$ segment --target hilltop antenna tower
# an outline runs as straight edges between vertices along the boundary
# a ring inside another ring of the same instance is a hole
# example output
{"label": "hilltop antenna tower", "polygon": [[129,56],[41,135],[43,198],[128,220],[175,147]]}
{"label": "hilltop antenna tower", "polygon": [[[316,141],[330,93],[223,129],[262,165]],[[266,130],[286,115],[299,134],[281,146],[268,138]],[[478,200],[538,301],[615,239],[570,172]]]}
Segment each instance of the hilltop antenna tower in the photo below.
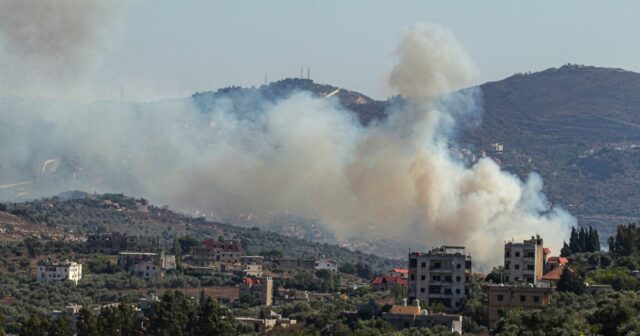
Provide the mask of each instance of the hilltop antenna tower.
{"label": "hilltop antenna tower", "polygon": [[307,79],[310,80],[310,69],[308,66],[307,71]]}
{"label": "hilltop antenna tower", "polygon": [[301,66],[300,71],[300,79],[301,79],[305,78],[303,76],[303,66]]}

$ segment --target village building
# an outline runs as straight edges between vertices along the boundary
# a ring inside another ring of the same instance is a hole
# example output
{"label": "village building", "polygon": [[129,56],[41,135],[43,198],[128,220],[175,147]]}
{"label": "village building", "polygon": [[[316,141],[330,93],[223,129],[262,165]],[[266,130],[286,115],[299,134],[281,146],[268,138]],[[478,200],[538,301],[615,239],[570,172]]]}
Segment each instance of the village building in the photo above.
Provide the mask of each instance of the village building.
{"label": "village building", "polygon": [[433,328],[439,326],[445,327],[449,332],[462,334],[462,323],[463,319],[462,315],[448,314],[429,314],[427,310],[421,309],[419,300],[414,300],[414,304],[409,307],[405,298],[402,305],[393,305],[389,312],[382,313],[382,318],[390,323],[395,329],[400,330],[412,328]]}
{"label": "village building", "polygon": [[388,275],[393,276],[399,277],[401,278],[408,279],[409,276],[408,269],[397,268],[393,268],[395,269],[390,270],[388,274]]}
{"label": "village building", "polygon": [[336,262],[330,259],[320,259],[315,262],[315,266],[314,269],[315,271],[326,270],[333,272],[337,272],[338,271],[338,267]]}
{"label": "village building", "polygon": [[408,287],[408,279],[400,276],[386,275],[384,276],[378,276],[374,278],[371,282],[371,286],[373,291],[384,291],[391,290],[395,287],[400,286]]}
{"label": "village building", "polygon": [[428,306],[439,303],[452,310],[458,310],[462,308],[462,301],[468,293],[471,274],[472,261],[471,256],[466,254],[464,247],[448,246],[437,247],[426,253],[413,252],[409,253],[409,265],[408,296],[410,301],[420,300]]}
{"label": "village building", "polygon": [[175,256],[171,255],[167,255],[149,252],[132,252],[127,251],[118,253],[118,266],[125,270],[145,279],[157,278],[165,276],[165,270],[174,269],[176,268]]}
{"label": "village building", "polygon": [[136,251],[138,248],[139,238],[134,236],[130,236],[116,232],[111,232],[107,233],[97,233],[88,235],[86,243],[87,249],[90,254],[100,253],[103,254],[116,254],[121,251]]}
{"label": "village building", "polygon": [[558,267],[564,266],[568,264],[569,262],[567,258],[565,257],[553,256],[549,256],[551,257],[548,257],[544,265],[544,271],[545,275],[548,271],[549,272]]}
{"label": "village building", "polygon": [[502,284],[496,285],[488,285],[482,286],[482,290],[486,295],[486,299],[483,303],[486,309],[486,318],[490,326],[497,322],[501,314],[512,308],[516,307],[524,309],[532,309],[541,307],[541,306],[550,304],[552,289],[549,283],[541,281],[534,285],[530,284],[512,285],[506,285]]}
{"label": "village building", "polygon": [[240,240],[228,241],[218,241],[211,239],[207,239],[200,244],[199,246],[192,248],[192,254],[190,261],[192,265],[202,267],[212,267],[218,264],[239,264],[244,253],[241,244]]}
{"label": "village building", "polygon": [[512,242],[506,242],[504,249],[504,273],[502,282],[507,283],[534,283],[542,278],[544,270],[544,262],[546,258],[544,254],[543,240],[539,235],[528,240],[524,240],[522,243]]}
{"label": "village building", "polygon": [[242,256],[241,259],[242,275],[249,277],[263,277],[263,269],[264,257],[260,256]]}
{"label": "village building", "polygon": [[38,265],[36,269],[36,280],[40,282],[65,281],[72,281],[77,285],[78,281],[82,279],[82,265],[76,262],[64,261],[65,262],[53,263],[46,263],[42,265]]}
{"label": "village building", "polygon": [[243,279],[243,280],[240,286],[240,298],[244,295],[250,295],[253,299],[255,305],[260,305],[269,306],[273,305],[273,281],[271,277],[257,278],[247,277]]}
{"label": "village building", "polygon": [[159,278],[164,277],[165,274],[163,269],[156,263],[152,261],[145,261],[138,263],[133,266],[133,274],[146,280],[154,278]]}
{"label": "village building", "polygon": [[279,269],[288,269],[292,270],[301,271],[313,272],[316,266],[316,259],[291,258],[287,257],[276,259],[275,263]]}

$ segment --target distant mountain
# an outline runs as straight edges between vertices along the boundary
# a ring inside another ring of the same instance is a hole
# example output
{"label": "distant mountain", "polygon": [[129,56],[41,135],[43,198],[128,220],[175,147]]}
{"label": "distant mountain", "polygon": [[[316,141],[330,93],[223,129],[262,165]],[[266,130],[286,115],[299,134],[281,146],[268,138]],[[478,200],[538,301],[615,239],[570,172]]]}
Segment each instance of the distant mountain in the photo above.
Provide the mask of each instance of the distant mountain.
{"label": "distant mountain", "polygon": [[612,234],[616,224],[640,220],[640,74],[619,69],[572,65],[568,65],[536,73],[518,74],[497,82],[486,83],[480,86],[484,101],[484,112],[481,127],[461,133],[460,140],[491,152],[491,143],[504,144],[504,152],[493,154],[505,168],[522,175],[535,170],[544,178],[545,190],[551,201],[562,205],[578,217],[581,225],[594,225],[604,232],[603,238]]}
{"label": "distant mountain", "polygon": [[317,96],[333,96],[337,98],[342,106],[356,113],[360,121],[365,125],[374,119],[384,118],[386,102],[375,100],[363,94],[329,85],[320,84],[308,79],[288,78],[255,88],[243,88],[234,86],[212,91],[196,93],[192,97],[198,106],[204,111],[209,111],[222,99],[230,100],[234,109],[239,113],[246,111],[255,111],[264,108],[263,100],[272,102],[285,98],[297,91],[305,91]]}
{"label": "distant mountain", "polygon": [[[605,238],[612,234],[616,224],[640,220],[640,101],[640,74],[619,69],[568,65],[535,73],[517,74],[502,80],[481,85],[484,112],[479,127],[459,128],[456,139],[459,147],[476,159],[484,154],[492,157],[505,169],[524,177],[534,170],[544,178],[545,190],[551,202],[562,205],[579,218],[580,225],[595,225],[601,232],[601,237]],[[378,101],[360,93],[308,80],[289,78],[255,88],[228,87],[214,91],[202,92],[174,101],[163,101],[146,104],[100,103],[85,106],[103,113],[124,106],[140,116],[171,104],[190,100],[205,114],[219,108],[240,114],[256,114],[278,100],[285,98],[297,91],[306,91],[315,96],[333,96],[347,109],[355,113],[362,124],[367,125],[373,120],[385,118],[385,109],[391,101]],[[65,152],[54,155],[33,156],[29,150],[24,150],[17,176],[7,176],[5,168],[0,179],[0,199],[27,199],[71,189],[95,192],[94,184],[114,177],[105,175],[98,161],[93,167]],[[335,239],[314,220],[290,216],[265,223],[270,230],[288,232],[291,236],[325,242]],[[0,101],[6,113],[16,113],[51,103],[4,98]],[[114,172],[119,174],[117,181],[132,188],[120,191],[136,195],[135,181],[122,172]],[[0,125],[0,133],[9,138],[24,135],[24,128]],[[375,250],[375,243],[354,240],[339,242],[345,246],[366,249],[366,245]],[[49,138],[41,135],[29,143],[30,148],[44,147]],[[46,134],[52,128],[44,123],[41,133]],[[406,250],[401,243],[396,250]],[[382,246],[390,246],[391,242],[382,242]],[[256,225],[248,220],[246,226]],[[5,148],[10,153],[14,148]]]}
{"label": "distant mountain", "polygon": [[[578,217],[580,225],[593,225],[600,230],[604,239],[611,235],[617,224],[640,220],[640,74],[620,69],[575,65],[566,65],[539,72],[517,74],[502,80],[481,85],[484,112],[479,127],[460,129],[456,139],[460,146],[479,156],[485,154],[493,157],[505,169],[524,177],[531,172],[538,172],[544,178],[545,192],[551,202],[562,206]],[[253,92],[269,100],[285,97],[295,90],[305,90],[317,95],[325,95],[339,88],[302,79],[287,79],[256,89],[233,88],[193,95],[195,101],[210,102],[221,96],[229,97],[229,92]],[[356,92],[340,89],[336,95],[344,106],[357,114],[361,122],[366,125],[372,120],[384,118],[388,101],[377,101]],[[502,150],[496,150],[495,144],[503,145]]]}

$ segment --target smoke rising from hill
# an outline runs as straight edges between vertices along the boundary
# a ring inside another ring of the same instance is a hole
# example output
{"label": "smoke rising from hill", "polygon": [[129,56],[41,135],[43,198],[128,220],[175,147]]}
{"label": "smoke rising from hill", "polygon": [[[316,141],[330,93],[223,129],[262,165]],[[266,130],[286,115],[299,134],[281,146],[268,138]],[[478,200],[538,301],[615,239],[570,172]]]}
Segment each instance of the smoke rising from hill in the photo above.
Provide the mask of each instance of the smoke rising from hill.
{"label": "smoke rising from hill", "polygon": [[182,209],[198,210],[220,219],[232,219],[251,214],[258,222],[271,214],[290,212],[320,220],[339,236],[355,236],[363,238],[397,238],[426,245],[445,244],[466,245],[483,271],[502,263],[502,241],[513,238],[524,239],[539,232],[557,252],[575,219],[559,207],[550,208],[543,194],[541,178],[533,173],[525,182],[503,171],[490,158],[482,159],[470,167],[455,159],[451,152],[450,135],[457,121],[479,118],[479,93],[475,88],[450,93],[468,85],[477,73],[476,67],[451,33],[438,26],[415,25],[407,30],[397,50],[399,62],[389,76],[389,84],[406,98],[388,110],[388,118],[364,127],[333,98],[321,98],[302,92],[273,103],[264,101],[258,110],[239,114],[230,112],[228,100],[221,99],[205,114],[187,99],[147,104],[58,104],[40,101],[28,103],[7,99],[2,103],[0,132],[6,140],[0,150],[1,168],[8,176],[26,171],[31,163],[64,156],[78,167],[73,176],[63,177],[51,188],[123,192],[138,195]]}

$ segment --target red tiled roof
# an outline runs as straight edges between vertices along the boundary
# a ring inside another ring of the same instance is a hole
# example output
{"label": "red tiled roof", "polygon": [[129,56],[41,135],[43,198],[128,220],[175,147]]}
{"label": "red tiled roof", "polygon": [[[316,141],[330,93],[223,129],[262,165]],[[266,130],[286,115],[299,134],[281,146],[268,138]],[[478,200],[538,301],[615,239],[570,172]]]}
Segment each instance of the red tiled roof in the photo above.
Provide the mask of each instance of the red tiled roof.
{"label": "red tiled roof", "polygon": [[555,256],[553,257],[549,257],[547,261],[548,263],[557,264],[566,264],[569,262],[567,258],[565,257],[559,257]]}
{"label": "red tiled roof", "polygon": [[389,283],[399,285],[407,285],[408,283],[407,279],[401,277],[386,275],[388,276],[384,276],[382,281],[385,283]]}
{"label": "red tiled roof", "polygon": [[408,273],[408,269],[406,269],[396,268],[392,270],[392,272],[399,273]]}
{"label": "red tiled roof", "polygon": [[378,285],[382,284],[383,280],[383,278],[379,276],[377,277],[375,277],[371,282],[372,285]]}
{"label": "red tiled roof", "polygon": [[562,274],[564,269],[566,268],[570,271],[573,272],[571,269],[566,266],[562,264],[561,265],[555,268],[543,275],[542,280],[553,281],[559,281]]}

